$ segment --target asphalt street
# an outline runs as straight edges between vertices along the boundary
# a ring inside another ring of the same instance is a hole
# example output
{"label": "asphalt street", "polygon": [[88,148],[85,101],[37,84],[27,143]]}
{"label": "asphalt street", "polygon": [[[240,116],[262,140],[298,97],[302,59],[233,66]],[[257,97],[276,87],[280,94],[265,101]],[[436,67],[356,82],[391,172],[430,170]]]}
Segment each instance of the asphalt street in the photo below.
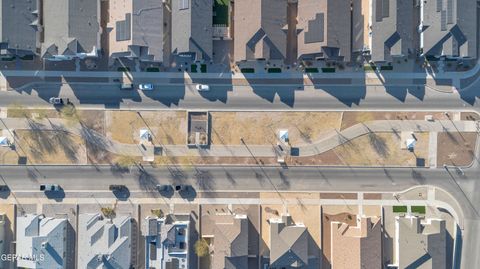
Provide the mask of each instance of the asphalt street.
{"label": "asphalt street", "polygon": [[225,84],[220,79],[219,84],[210,84],[211,88],[210,92],[199,92],[194,89],[194,84],[155,84],[155,90],[142,92],[135,90],[130,91],[120,90],[118,84],[98,83],[75,83],[69,84],[51,83],[24,88],[16,91],[0,91],[0,106],[7,106],[13,103],[39,107],[50,107],[47,100],[53,96],[58,96],[68,98],[78,107],[87,108],[155,109],[199,109],[222,110],[281,110],[286,109],[309,110],[336,110],[355,109],[359,110],[372,109],[380,110],[391,109],[413,110],[478,109],[479,105],[476,101],[478,93],[473,87],[460,92],[449,93],[411,84],[392,86],[330,85],[303,86],[296,80],[286,81],[281,84],[254,84],[249,86]]}

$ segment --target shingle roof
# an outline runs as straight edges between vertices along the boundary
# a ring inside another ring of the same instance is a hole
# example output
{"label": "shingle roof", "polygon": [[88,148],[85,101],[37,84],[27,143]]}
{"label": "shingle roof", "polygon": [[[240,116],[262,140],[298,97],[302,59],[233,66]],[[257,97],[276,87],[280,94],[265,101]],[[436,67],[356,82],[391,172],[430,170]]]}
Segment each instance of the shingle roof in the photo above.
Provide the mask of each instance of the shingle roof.
{"label": "shingle roof", "polygon": [[477,13],[476,15],[477,6],[476,1],[466,0],[447,0],[444,6],[443,1],[429,0],[425,0],[423,4],[424,9],[423,16],[423,30],[422,34],[423,40],[423,50],[424,54],[438,56],[442,55],[468,57],[477,58],[477,31],[476,23]]}
{"label": "shingle roof", "polygon": [[[64,254],[66,250],[66,231],[67,219],[48,218],[34,214],[28,214],[17,218],[17,229],[16,233],[17,237],[16,252],[20,256],[26,258],[20,258],[17,262],[18,267],[35,268],[50,268],[54,269],[61,268],[65,268],[65,258]],[[36,257],[36,260],[28,259],[28,257]],[[43,259],[39,258],[43,254]]]}
{"label": "shingle roof", "polygon": [[117,269],[124,268],[129,268],[131,261],[131,244],[130,244],[132,229],[130,216],[117,216],[111,221],[104,218],[99,214],[82,214],[79,216],[78,231],[78,248],[84,250],[78,253],[78,268],[98,269],[101,268],[113,268]]}
{"label": "shingle roof", "polygon": [[203,222],[211,228],[203,231],[207,232],[211,232],[214,239],[214,252],[212,264],[212,269],[237,269],[248,268],[248,219],[246,215],[215,215],[211,216],[205,216]]}
{"label": "shingle roof", "polygon": [[271,231],[270,240],[270,267],[300,267],[308,265],[308,234],[307,229],[305,226],[297,224],[293,224],[290,216],[283,216],[282,219],[274,220],[270,220]]}
{"label": "shingle roof", "polygon": [[374,269],[382,269],[381,232],[381,227],[380,218],[375,218],[372,222],[371,218],[362,218],[356,226],[349,226],[348,224],[340,222],[331,222],[331,242],[332,246],[331,255],[332,268],[344,269],[351,268]]}
{"label": "shingle roof", "polygon": [[47,53],[47,55],[70,55],[78,53],[86,53],[90,52],[95,48],[100,49],[100,20],[99,16],[100,12],[100,0],[85,0],[81,1],[75,0],[43,0],[43,7],[44,33],[44,42],[42,45],[42,57]]}
{"label": "shingle roof", "polygon": [[446,236],[445,221],[437,219],[429,219],[425,220],[421,218],[413,216],[409,216],[405,217],[396,217],[396,226],[398,237],[396,246],[398,255],[397,260],[400,268],[416,268],[423,269],[427,268],[438,269],[446,268]]}
{"label": "shingle roof", "polygon": [[27,54],[36,54],[36,48],[41,46],[40,45],[38,37],[38,10],[37,1],[0,0],[0,48],[4,49],[8,49],[10,53],[22,55]]}
{"label": "shingle roof", "polygon": [[235,12],[234,21],[235,27],[234,50],[234,57],[236,61],[249,60],[257,58],[280,59],[282,60],[286,58],[287,40],[286,28],[287,26],[287,0],[244,0],[235,2]]}
{"label": "shingle roof", "polygon": [[[186,0],[182,1],[172,1],[172,32],[171,34],[172,54],[191,53],[195,53],[197,59],[202,59],[209,60],[212,58],[213,46],[213,33],[212,24],[213,0]],[[182,3],[188,3],[188,5],[182,7]]]}
{"label": "shingle roof", "polygon": [[413,1],[395,0],[373,0],[372,27],[372,61],[392,61],[392,56],[407,56],[419,49],[419,35],[416,29],[419,22],[419,12],[420,8]]}

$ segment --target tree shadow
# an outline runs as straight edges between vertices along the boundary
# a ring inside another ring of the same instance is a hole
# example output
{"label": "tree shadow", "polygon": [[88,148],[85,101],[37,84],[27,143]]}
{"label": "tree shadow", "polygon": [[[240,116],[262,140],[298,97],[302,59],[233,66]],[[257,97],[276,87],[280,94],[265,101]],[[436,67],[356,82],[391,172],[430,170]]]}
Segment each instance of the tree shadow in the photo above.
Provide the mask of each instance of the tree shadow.
{"label": "tree shadow", "polygon": [[214,181],[213,180],[214,178],[212,173],[208,170],[204,170],[196,168],[193,176],[196,181],[196,183],[202,191],[203,190],[213,190],[215,185]]}

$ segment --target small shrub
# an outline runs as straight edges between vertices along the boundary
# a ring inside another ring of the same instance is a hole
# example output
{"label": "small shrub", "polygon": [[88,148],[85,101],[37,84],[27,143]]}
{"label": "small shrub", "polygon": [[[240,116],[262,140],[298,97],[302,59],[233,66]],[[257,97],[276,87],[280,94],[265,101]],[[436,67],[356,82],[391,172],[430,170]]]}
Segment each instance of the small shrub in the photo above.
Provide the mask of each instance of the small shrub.
{"label": "small shrub", "polygon": [[209,255],[209,246],[206,240],[202,238],[202,239],[199,240],[195,242],[194,248],[195,252],[198,257],[205,257]]}

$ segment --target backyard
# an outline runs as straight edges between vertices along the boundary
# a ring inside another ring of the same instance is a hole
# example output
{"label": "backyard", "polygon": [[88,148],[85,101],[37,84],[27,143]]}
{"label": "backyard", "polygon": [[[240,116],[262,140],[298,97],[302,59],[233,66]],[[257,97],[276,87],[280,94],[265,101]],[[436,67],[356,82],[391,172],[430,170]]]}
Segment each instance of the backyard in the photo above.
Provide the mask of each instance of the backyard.
{"label": "backyard", "polygon": [[225,26],[229,27],[229,11],[230,1],[228,0],[216,0],[214,1],[213,12],[214,16],[213,17],[213,25]]}

